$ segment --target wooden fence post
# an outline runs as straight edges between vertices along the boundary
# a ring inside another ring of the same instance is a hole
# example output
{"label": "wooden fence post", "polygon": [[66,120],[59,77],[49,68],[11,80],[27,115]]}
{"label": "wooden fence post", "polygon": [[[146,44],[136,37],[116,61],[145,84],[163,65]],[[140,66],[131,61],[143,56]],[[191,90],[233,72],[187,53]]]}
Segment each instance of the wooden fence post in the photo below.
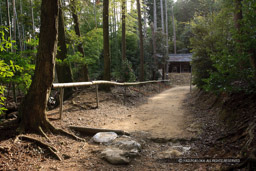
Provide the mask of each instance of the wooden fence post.
{"label": "wooden fence post", "polygon": [[96,97],[97,107],[96,105],[97,109],[99,106],[99,102],[98,89],[98,85],[95,85],[96,91]]}
{"label": "wooden fence post", "polygon": [[64,89],[65,88],[60,88],[60,106],[59,110],[60,114],[60,120],[62,117],[62,113],[63,103]]}
{"label": "wooden fence post", "polygon": [[191,69],[190,80],[190,94],[192,91],[192,67],[191,65]]}
{"label": "wooden fence post", "polygon": [[124,106],[126,102],[126,96],[127,90],[127,86],[123,87],[125,88],[124,97]]}

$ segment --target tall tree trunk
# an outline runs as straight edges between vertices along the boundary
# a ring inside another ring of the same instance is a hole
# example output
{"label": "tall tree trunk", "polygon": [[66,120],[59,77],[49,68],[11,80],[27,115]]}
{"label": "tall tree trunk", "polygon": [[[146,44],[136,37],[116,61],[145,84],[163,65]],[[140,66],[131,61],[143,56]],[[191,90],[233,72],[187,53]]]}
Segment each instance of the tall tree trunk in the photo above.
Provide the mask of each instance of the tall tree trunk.
{"label": "tall tree trunk", "polygon": [[154,15],[153,13],[154,17],[154,30],[156,33],[157,29],[157,13],[156,0],[154,0],[153,9],[154,7],[154,13],[153,11]]}
{"label": "tall tree trunk", "polygon": [[[16,13],[15,4],[15,0],[12,0],[13,10],[13,23],[12,21],[13,25],[13,41],[14,39],[13,46],[15,47],[16,45],[16,40],[17,42],[16,37],[16,19],[15,15],[16,17],[15,11]],[[15,103],[17,103],[16,90],[15,86],[16,88],[15,82],[12,82],[13,92],[13,98]],[[16,53],[16,49],[17,48],[13,48],[12,51],[12,52]]]}
{"label": "tall tree trunk", "polygon": [[[15,0],[12,0],[13,10],[13,39],[15,42],[13,44],[15,47],[16,45],[16,40],[17,42],[16,37],[16,33],[17,35],[16,30],[17,30],[16,27],[17,27],[16,22],[16,12],[15,14],[16,10],[15,5]],[[14,47],[13,52],[16,53],[16,49]]]}
{"label": "tall tree trunk", "polygon": [[[164,26],[164,15],[163,4],[163,0],[160,0],[161,14],[161,22],[162,34],[163,36],[165,32],[163,31],[165,31]],[[166,53],[163,54],[162,63],[162,78],[164,81],[165,77],[165,61],[166,63],[165,57],[166,59]]]}
{"label": "tall tree trunk", "polygon": [[176,30],[175,25],[174,14],[173,5],[172,8],[172,16],[173,30],[173,38],[174,50],[174,54],[176,54]]}
{"label": "tall tree trunk", "polygon": [[24,50],[23,49],[22,43],[22,39],[21,35],[19,22],[16,8],[15,1],[16,0],[13,0],[14,4],[14,8],[13,6],[14,13],[13,11],[15,17],[16,23],[15,21],[16,25],[16,29],[18,34],[19,44],[20,51]]}
{"label": "tall tree trunk", "polygon": [[117,22],[118,18],[117,13],[117,1],[115,0],[113,0],[113,4],[114,8],[113,6],[114,13],[113,11],[114,15],[113,17],[114,21],[114,52],[113,50],[114,54],[113,55],[115,54],[116,57],[118,53],[118,46],[117,31]]}
{"label": "tall tree trunk", "polygon": [[[237,29],[237,33],[239,34],[237,41],[238,43],[242,43],[242,41],[240,37],[243,33],[241,27],[243,16],[242,5],[242,1],[244,0],[236,0],[234,1],[235,3],[235,11],[234,16],[235,28]],[[256,49],[255,47],[251,47],[253,48],[249,49],[250,59],[251,65],[256,71]],[[241,48],[237,50],[239,50],[239,53],[242,53],[242,49]],[[240,64],[241,70],[243,65],[244,64]],[[255,78],[256,80],[256,72],[254,76]]]}
{"label": "tall tree trunk", "polygon": [[[113,17],[114,21],[113,25],[114,23],[114,35],[115,41],[116,41],[117,33],[116,35],[117,28],[116,30],[117,25],[116,22],[117,24],[116,10],[116,1],[114,0],[113,3],[113,12],[114,16]],[[118,42],[116,42],[116,43],[117,43]]]}
{"label": "tall tree trunk", "polygon": [[32,26],[32,35],[33,33],[32,38],[35,38],[35,28],[34,17],[33,4],[33,0],[30,0],[31,12]]}
{"label": "tall tree trunk", "polygon": [[[110,42],[113,42],[114,40],[114,16],[112,15],[110,16],[109,17],[109,30],[110,28],[109,32],[111,33],[109,33],[110,37]],[[110,53],[111,57],[110,58],[112,57],[114,53],[113,54],[114,50],[114,46],[113,45],[115,44],[111,43],[110,44]],[[114,1],[110,1],[109,8],[110,9],[114,10],[112,9],[114,9],[114,4],[110,2],[112,2]]]}
{"label": "tall tree trunk", "polygon": [[41,25],[39,39],[39,46],[37,55],[35,73],[33,77],[32,83],[27,94],[24,99],[19,110],[21,119],[21,123],[20,127],[22,131],[27,131],[29,130],[38,132],[40,128],[47,130],[50,130],[52,126],[46,116],[46,107],[48,98],[54,78],[54,74],[55,58],[57,50],[58,20],[59,0],[43,0],[41,6]]}
{"label": "tall tree trunk", "polygon": [[122,0],[122,59],[125,60],[126,58],[126,0]]}
{"label": "tall tree trunk", "polygon": [[[12,33],[10,19],[9,3],[9,0],[6,0],[6,4],[7,14],[7,23],[9,31],[9,35],[11,41],[12,39]],[[13,48],[11,45],[11,52]]]}
{"label": "tall tree trunk", "polygon": [[[235,5],[234,14],[234,22],[237,33],[240,36],[236,36],[236,41],[239,45],[237,50],[239,51],[236,53],[242,54],[242,48],[241,44],[242,42],[240,37],[242,34],[241,28],[242,14],[242,0],[234,0]],[[244,64],[245,63],[241,62],[239,64],[239,69],[241,70],[245,69],[243,68]]]}
{"label": "tall tree trunk", "polygon": [[164,35],[164,13],[163,10],[164,12],[163,7],[163,0],[160,0],[161,14],[161,22],[162,32]]}
{"label": "tall tree trunk", "polygon": [[[59,59],[63,61],[67,58],[66,38],[65,35],[64,16],[63,16],[61,4],[60,5],[59,11],[58,30],[58,46],[60,49],[61,50],[57,52],[57,59]],[[73,82],[72,75],[69,63],[62,62],[61,64],[56,63],[56,68],[58,80],[58,82],[63,83]],[[70,98],[73,93],[73,92],[72,88],[65,88],[64,100],[65,99]]]}
{"label": "tall tree trunk", "polygon": [[157,31],[157,13],[156,0],[154,0],[153,8],[154,8],[153,12],[154,18],[154,24],[152,36],[153,42],[153,51],[154,63],[155,67],[154,65],[153,79],[155,80],[156,78],[157,80],[156,75],[158,68],[158,60],[156,54],[156,39],[155,34]]}
{"label": "tall tree trunk", "polygon": [[[166,71],[168,75],[169,69],[168,61],[169,57],[169,50],[168,46],[169,48],[168,41],[168,12],[167,8],[168,10],[168,5],[167,0],[165,0],[165,19],[166,33],[166,59],[167,57],[166,61],[167,59],[166,64]],[[167,77],[166,79],[168,79]]]}
{"label": "tall tree trunk", "polygon": [[[25,32],[24,34],[25,30],[24,32],[24,26],[22,22],[21,24],[22,36],[21,40],[23,43],[22,42],[23,48],[20,48],[24,50],[26,49],[26,46],[24,42],[25,38]],[[20,14],[24,14],[23,13],[22,1],[20,0]]]}
{"label": "tall tree trunk", "polygon": [[143,1],[144,3],[143,7],[143,11],[144,15],[143,13],[144,21],[144,26],[143,24],[144,30],[143,28],[144,32],[144,39],[146,39],[147,35],[147,27],[146,29],[147,25],[147,21],[146,10],[146,4],[145,0]]}
{"label": "tall tree trunk", "polygon": [[153,57],[154,61],[153,68],[153,80],[154,80],[158,79],[156,78],[156,74],[158,67],[157,61],[156,50],[156,43],[155,34],[154,25],[152,22],[151,26],[152,34],[153,49]]}
{"label": "tall tree trunk", "polygon": [[144,81],[144,50],[143,41],[142,26],[141,15],[141,11],[140,0],[137,0],[137,4],[138,18],[139,36],[140,34],[140,81]]}
{"label": "tall tree trunk", "polygon": [[242,0],[235,0],[235,11],[234,18],[235,26],[239,33],[241,30],[241,21],[243,17],[242,14]]}
{"label": "tall tree trunk", "polygon": [[[103,79],[106,80],[110,80],[110,59],[109,42],[109,0],[103,0],[103,28],[104,50],[104,72]],[[105,90],[109,90],[108,86],[107,86],[103,88],[105,88]]]}
{"label": "tall tree trunk", "polygon": [[[79,37],[81,37],[79,25],[79,21],[76,8],[76,2],[75,0],[71,0],[72,14],[74,22],[74,26],[76,34]],[[86,63],[83,67],[83,73],[84,81],[89,81],[89,78],[88,67]],[[79,43],[77,49],[78,47],[78,50],[82,55],[85,59],[85,56],[84,49],[82,43]]]}

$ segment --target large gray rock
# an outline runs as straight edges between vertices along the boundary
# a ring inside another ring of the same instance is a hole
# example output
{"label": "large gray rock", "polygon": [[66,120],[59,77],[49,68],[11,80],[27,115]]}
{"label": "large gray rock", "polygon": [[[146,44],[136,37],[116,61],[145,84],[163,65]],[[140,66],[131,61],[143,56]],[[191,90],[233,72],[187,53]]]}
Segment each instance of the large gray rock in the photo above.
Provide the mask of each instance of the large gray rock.
{"label": "large gray rock", "polygon": [[122,149],[114,148],[108,148],[101,152],[103,158],[110,163],[116,165],[129,164],[130,162],[130,158],[126,155],[126,151],[120,150]]}
{"label": "large gray rock", "polygon": [[111,145],[101,152],[102,156],[102,157],[110,163],[113,164],[117,165],[120,164],[129,164],[132,158],[133,158],[139,155],[139,153],[141,150],[141,145],[130,137],[124,135],[118,138],[117,138],[107,145]]}
{"label": "large gray rock", "polygon": [[141,150],[141,145],[130,137],[124,135],[114,140],[111,144],[112,145],[119,148],[119,149],[126,150],[128,154],[129,153],[132,157],[133,156],[139,155],[138,154]]}
{"label": "large gray rock", "polygon": [[118,135],[114,132],[100,132],[96,134],[92,137],[92,140],[97,143],[108,143],[112,141],[118,137]]}

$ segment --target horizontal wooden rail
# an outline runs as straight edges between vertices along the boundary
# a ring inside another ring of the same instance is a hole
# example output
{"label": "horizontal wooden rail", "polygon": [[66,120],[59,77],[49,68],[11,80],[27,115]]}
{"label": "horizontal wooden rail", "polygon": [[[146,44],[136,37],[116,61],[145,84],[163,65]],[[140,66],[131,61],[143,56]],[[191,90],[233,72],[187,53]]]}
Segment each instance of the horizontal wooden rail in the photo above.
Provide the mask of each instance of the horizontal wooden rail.
{"label": "horizontal wooden rail", "polygon": [[142,84],[155,83],[166,82],[170,82],[170,80],[163,80],[153,81],[137,82],[126,82],[122,83],[113,81],[108,81],[100,80],[98,81],[84,82],[80,82],[64,83],[53,83],[52,88],[59,88],[76,87],[87,86],[96,85],[100,85],[105,84],[112,85],[127,86],[144,85]]}
{"label": "horizontal wooden rail", "polygon": [[[63,83],[54,83],[52,84],[52,88],[60,88],[60,106],[59,110],[60,114],[60,120],[62,117],[63,99],[64,95],[64,88],[71,87],[75,87],[90,86],[94,85],[96,90],[96,96],[97,108],[99,105],[99,100],[98,89],[98,85],[104,85],[108,84],[109,85],[126,86],[131,86],[142,85],[152,83],[170,82],[170,80],[160,80],[154,81],[136,82],[126,82],[122,83],[113,81],[109,81],[99,80],[97,81],[85,82],[81,82]],[[125,104],[126,89],[125,87],[124,102]],[[160,83],[159,85],[159,92],[160,90]]]}

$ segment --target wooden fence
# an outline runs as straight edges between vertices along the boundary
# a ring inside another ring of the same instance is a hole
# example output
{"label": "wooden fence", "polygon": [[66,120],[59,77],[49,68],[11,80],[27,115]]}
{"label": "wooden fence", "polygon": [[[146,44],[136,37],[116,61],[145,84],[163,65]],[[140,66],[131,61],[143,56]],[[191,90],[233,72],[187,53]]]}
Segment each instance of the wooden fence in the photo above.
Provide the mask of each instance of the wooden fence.
{"label": "wooden fence", "polygon": [[98,85],[110,85],[125,86],[125,97],[126,95],[126,87],[131,86],[142,85],[146,84],[159,83],[159,92],[160,90],[160,83],[169,82],[171,81],[169,80],[162,80],[154,81],[136,82],[127,82],[121,83],[113,81],[109,81],[99,80],[100,81],[82,82],[64,83],[53,83],[52,88],[60,88],[60,106],[59,110],[60,114],[60,120],[62,117],[63,99],[64,93],[64,88],[71,87],[76,87],[91,86],[95,86],[96,93],[96,97],[97,109],[99,106],[99,100]]}

